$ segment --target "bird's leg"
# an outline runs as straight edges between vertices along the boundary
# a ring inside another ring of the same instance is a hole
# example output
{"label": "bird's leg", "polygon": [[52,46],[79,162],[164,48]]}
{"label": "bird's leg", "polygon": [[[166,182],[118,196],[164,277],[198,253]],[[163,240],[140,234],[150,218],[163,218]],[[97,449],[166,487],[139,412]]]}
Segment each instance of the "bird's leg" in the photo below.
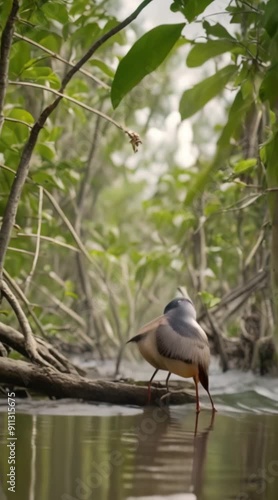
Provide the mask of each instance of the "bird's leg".
{"label": "bird's leg", "polygon": [[207,388],[207,392],[212,406],[212,411],[215,412],[217,411],[214,405],[212,398],[208,389]]}
{"label": "bird's leg", "polygon": [[199,378],[200,382],[208,394],[212,407],[212,411],[215,412],[217,411],[215,407],[209,391],[209,384],[208,375],[206,371],[199,365]]}
{"label": "bird's leg", "polygon": [[166,387],[167,393],[171,392],[169,390],[169,386],[168,385],[169,379],[171,375],[171,372],[169,372],[167,377],[166,380]]}
{"label": "bird's leg", "polygon": [[199,399],[198,388],[198,379],[195,375],[193,378],[194,379],[196,395],[196,413],[199,413],[200,411]]}
{"label": "bird's leg", "polygon": [[170,393],[168,384],[170,376],[171,376],[171,372],[168,372],[168,374],[166,380],[166,394],[165,394],[160,398],[160,402],[161,401],[167,398],[167,397]]}
{"label": "bird's leg", "polygon": [[198,428],[198,422],[199,416],[199,412],[196,412],[195,425],[194,433],[194,437],[196,437]]}
{"label": "bird's leg", "polygon": [[217,412],[217,411],[215,408],[214,411],[211,412],[211,421],[209,426],[207,430],[209,431],[213,429],[213,427],[215,416],[215,412]]}
{"label": "bird's leg", "polygon": [[148,401],[147,399],[148,404],[150,403],[151,399],[151,384],[155,376],[159,370],[160,369],[156,369],[151,378],[148,385]]}

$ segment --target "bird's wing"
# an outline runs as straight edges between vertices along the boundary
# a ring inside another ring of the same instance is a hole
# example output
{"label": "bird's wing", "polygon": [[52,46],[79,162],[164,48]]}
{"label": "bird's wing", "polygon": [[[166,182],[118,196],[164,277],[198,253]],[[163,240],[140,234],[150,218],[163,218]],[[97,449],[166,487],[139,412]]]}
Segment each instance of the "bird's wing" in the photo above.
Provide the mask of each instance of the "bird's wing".
{"label": "bird's wing", "polygon": [[154,319],[145,325],[139,330],[138,334],[142,334],[151,332],[157,329],[160,325],[167,324],[167,320],[165,316],[163,315],[160,316]]}
{"label": "bird's wing", "polygon": [[209,364],[210,354],[207,338],[204,332],[198,324],[197,322],[192,322],[184,323],[183,328],[179,328],[178,333],[170,324],[166,318],[166,322],[159,324],[156,333],[156,339],[157,349],[160,355],[171,359],[183,361],[187,363],[200,365],[207,369]]}
{"label": "bird's wing", "polygon": [[162,325],[167,323],[166,317],[163,315],[160,316],[154,319],[145,325],[139,330],[138,334],[133,337],[129,340],[128,339],[127,343],[132,342],[137,342],[145,336],[149,334],[154,331],[156,331],[158,327]]}

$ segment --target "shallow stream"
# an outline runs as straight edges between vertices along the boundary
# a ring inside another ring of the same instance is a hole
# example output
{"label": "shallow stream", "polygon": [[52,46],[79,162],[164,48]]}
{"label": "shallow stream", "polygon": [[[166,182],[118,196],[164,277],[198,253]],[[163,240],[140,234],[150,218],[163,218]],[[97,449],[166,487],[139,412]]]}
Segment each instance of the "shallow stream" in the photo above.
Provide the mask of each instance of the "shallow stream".
{"label": "shallow stream", "polygon": [[230,373],[212,376],[212,393],[218,410],[213,421],[206,395],[202,393],[202,409],[197,423],[193,405],[137,408],[87,404],[72,401],[16,400],[16,438],[15,444],[16,474],[16,493],[8,491],[7,476],[9,469],[7,402],[5,398],[0,399],[0,499],[29,500],[107,500],[138,499],[191,500],[195,499],[210,500],[278,500],[278,388],[277,379],[256,378],[252,374]]}

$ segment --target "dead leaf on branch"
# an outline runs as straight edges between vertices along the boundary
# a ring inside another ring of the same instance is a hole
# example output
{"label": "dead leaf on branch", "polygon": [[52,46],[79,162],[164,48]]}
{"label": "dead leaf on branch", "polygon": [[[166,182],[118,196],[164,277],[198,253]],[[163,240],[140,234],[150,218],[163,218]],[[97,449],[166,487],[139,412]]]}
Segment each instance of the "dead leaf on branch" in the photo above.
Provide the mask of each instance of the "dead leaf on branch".
{"label": "dead leaf on branch", "polygon": [[139,145],[142,144],[142,141],[139,135],[135,132],[131,131],[128,131],[126,132],[130,139],[130,143],[134,152],[136,153],[138,150]]}

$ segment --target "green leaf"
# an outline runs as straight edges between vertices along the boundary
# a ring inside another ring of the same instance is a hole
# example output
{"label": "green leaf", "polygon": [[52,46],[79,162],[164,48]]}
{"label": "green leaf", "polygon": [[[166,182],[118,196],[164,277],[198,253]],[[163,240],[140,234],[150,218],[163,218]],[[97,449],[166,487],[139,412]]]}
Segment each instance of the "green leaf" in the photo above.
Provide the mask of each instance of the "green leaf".
{"label": "green leaf", "polygon": [[127,54],[121,61],[116,71],[111,90],[111,99],[113,107],[116,108],[127,93],[134,87],[147,75],[156,69],[163,61],[179,38],[185,23],[179,24],[158,26],[142,36],[132,47]]}
{"label": "green leaf", "polygon": [[228,119],[218,140],[217,145],[217,151],[213,161],[205,166],[199,173],[194,181],[191,185],[187,193],[185,201],[185,206],[190,206],[197,195],[203,192],[208,184],[215,169],[219,167],[228,157],[231,149],[230,140],[231,137],[237,134],[243,122],[243,119],[252,102],[252,93],[245,99],[243,99],[242,92],[239,91],[230,109]]}
{"label": "green leaf", "polygon": [[207,103],[221,92],[234,74],[237,70],[237,66],[233,65],[228,65],[213,75],[207,78],[201,82],[197,84],[192,88],[184,92],[180,104],[180,108],[179,108],[182,120],[188,118],[204,107]]}
{"label": "green leaf", "polygon": [[57,22],[59,22],[63,25],[67,23],[68,23],[69,19],[68,11],[64,1],[62,0],[54,0],[56,1],[51,1],[45,2],[42,8],[42,10],[46,16],[48,18],[53,19]]}
{"label": "green leaf", "polygon": [[232,41],[226,40],[208,40],[207,43],[199,43],[193,46],[193,47],[189,53],[186,61],[188,67],[196,67],[201,65],[208,60],[219,55],[224,53],[228,51],[232,51],[236,46]]}
{"label": "green leaf", "polygon": [[64,190],[65,186],[60,178],[50,173],[40,170],[39,171],[32,173],[32,180],[37,184],[42,186],[43,187],[49,188],[49,186],[52,186],[61,190]]}
{"label": "green leaf", "polygon": [[40,44],[47,48],[48,49],[56,53],[58,53],[61,47],[62,38],[56,34],[52,33],[47,36],[43,37],[40,41]]}
{"label": "green leaf", "polygon": [[211,35],[215,37],[224,39],[226,38],[230,39],[235,40],[226,29],[221,24],[217,23],[213,25],[209,24],[208,20],[203,22],[203,27],[206,32],[207,36]]}
{"label": "green leaf", "polygon": [[71,39],[74,43],[80,45],[85,48],[87,48],[91,45],[92,41],[97,39],[101,32],[101,30],[97,23],[93,22],[94,23],[89,23],[85,26],[82,26],[79,28],[72,34]]}
{"label": "green leaf", "polygon": [[[22,145],[29,135],[29,130],[28,126],[20,122],[24,122],[27,124],[31,125],[34,123],[34,119],[31,114],[27,111],[23,109],[19,108],[13,108],[7,112],[7,117],[12,118],[15,120],[19,120],[19,122],[13,121],[6,121],[6,126],[12,130],[16,136],[18,144],[22,143]],[[2,139],[4,139],[5,133]]]}
{"label": "green leaf", "polygon": [[59,89],[61,84],[60,81],[59,77],[53,72],[51,68],[47,67],[37,66],[34,65],[27,68],[22,72],[22,79],[24,79],[35,82],[41,84],[51,83],[51,87],[55,89]]}
{"label": "green leaf", "polygon": [[264,25],[267,32],[270,37],[273,38],[278,30],[278,11],[277,0],[268,0],[265,7]]}
{"label": "green leaf", "polygon": [[65,287],[65,291],[64,289],[65,295],[66,297],[70,297],[76,299],[78,298],[78,294],[75,292],[74,287],[75,289],[75,284],[71,281],[70,280],[66,280],[64,287]]}
{"label": "green leaf", "polygon": [[7,115],[8,116],[15,119],[23,121],[31,125],[34,123],[34,119],[32,115],[27,111],[23,109],[19,108],[14,108],[8,112]]}
{"label": "green leaf", "polygon": [[277,104],[277,99],[278,77],[278,62],[271,67],[269,69],[266,73],[261,85],[259,92],[260,97],[263,102],[267,100],[269,100],[270,106],[274,108]]}
{"label": "green leaf", "polygon": [[5,1],[0,3],[0,25],[1,31],[2,31],[6,23],[8,17],[10,13],[12,6],[12,2],[11,0],[7,0]]}
{"label": "green leaf", "polygon": [[221,209],[221,203],[219,199],[217,199],[208,203],[204,208],[204,214],[207,218],[208,217]]}
{"label": "green leaf", "polygon": [[50,174],[46,172],[40,170],[36,172],[31,174],[32,179],[35,183],[44,187],[53,186],[55,186],[55,182],[53,182],[53,175]]}
{"label": "green leaf", "polygon": [[39,153],[42,157],[44,159],[50,162],[55,158],[56,152],[55,148],[53,143],[49,142],[48,143],[44,142],[45,143],[37,143],[36,148],[35,148],[37,153]]}
{"label": "green leaf", "polygon": [[[272,188],[277,189],[278,187],[278,170],[277,166],[278,150],[278,133],[277,131],[272,139],[269,143],[265,145],[265,152],[267,169],[266,170],[267,182],[268,188]],[[270,213],[273,221],[277,215],[277,195],[278,197],[277,191],[273,191],[268,193],[268,198]]]}
{"label": "green leaf", "polygon": [[234,172],[238,174],[255,167],[257,164],[257,159],[255,158],[251,158],[237,162],[234,166]]}
{"label": "green leaf", "polygon": [[222,158],[222,154],[229,154],[230,138],[236,135],[242,124],[245,115],[250,106],[253,101],[253,87],[249,85],[249,92],[247,95],[247,89],[246,87],[244,96],[241,90],[239,90],[231,106],[229,113],[227,122],[222,131],[217,143],[218,147],[218,156]]}
{"label": "green leaf", "polygon": [[21,41],[16,41],[12,46],[10,56],[9,75],[11,79],[16,79],[20,74],[20,77],[25,64],[28,64],[30,60],[30,47],[25,43]]}
{"label": "green leaf", "polygon": [[171,6],[171,10],[175,12],[180,10],[190,23],[191,22],[209,6],[213,1],[214,0],[174,0],[174,2]]}
{"label": "green leaf", "polygon": [[198,294],[201,298],[205,305],[206,305],[210,308],[215,306],[216,305],[220,302],[220,298],[216,297],[210,293],[205,291],[201,291],[203,292],[199,292]]}
{"label": "green leaf", "polygon": [[90,63],[91,65],[99,68],[102,72],[108,76],[108,77],[113,78],[115,73],[113,69],[108,66],[105,62],[98,59],[94,59],[90,61]]}

